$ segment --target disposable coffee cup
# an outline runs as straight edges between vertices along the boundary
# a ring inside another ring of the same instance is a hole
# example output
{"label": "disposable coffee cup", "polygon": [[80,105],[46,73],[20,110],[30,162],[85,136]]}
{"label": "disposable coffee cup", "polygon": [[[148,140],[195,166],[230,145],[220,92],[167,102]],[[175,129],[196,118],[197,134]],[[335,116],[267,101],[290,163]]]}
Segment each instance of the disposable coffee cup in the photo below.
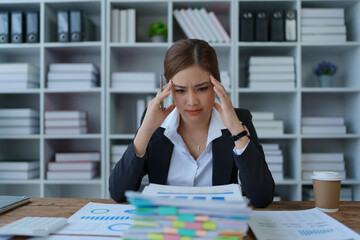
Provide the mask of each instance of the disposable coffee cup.
{"label": "disposable coffee cup", "polygon": [[317,208],[325,212],[334,212],[338,211],[339,205],[340,194],[341,182],[342,178],[341,174],[337,172],[321,171],[314,171],[312,177],[314,193],[315,201],[316,208]]}

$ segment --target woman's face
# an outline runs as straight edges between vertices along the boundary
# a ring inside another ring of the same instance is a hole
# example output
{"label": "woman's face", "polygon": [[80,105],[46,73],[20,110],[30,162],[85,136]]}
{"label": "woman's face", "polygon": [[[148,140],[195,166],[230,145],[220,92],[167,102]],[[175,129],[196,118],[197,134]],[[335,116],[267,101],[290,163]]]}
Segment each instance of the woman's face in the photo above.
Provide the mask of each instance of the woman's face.
{"label": "woman's face", "polygon": [[215,99],[215,93],[213,89],[213,85],[210,81],[210,74],[202,69],[198,65],[193,65],[181,71],[172,77],[173,85],[171,92],[175,104],[183,120],[187,122],[202,122],[210,118],[211,111],[213,107]]}

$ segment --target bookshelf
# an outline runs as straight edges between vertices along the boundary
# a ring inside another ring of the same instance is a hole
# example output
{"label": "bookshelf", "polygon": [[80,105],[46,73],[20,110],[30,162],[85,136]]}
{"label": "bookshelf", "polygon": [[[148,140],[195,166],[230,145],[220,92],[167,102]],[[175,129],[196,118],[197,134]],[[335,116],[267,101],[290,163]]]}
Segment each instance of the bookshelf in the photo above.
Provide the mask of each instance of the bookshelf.
{"label": "bookshelf", "polygon": [[[347,179],[342,182],[343,186],[352,188],[353,200],[360,201],[360,107],[360,83],[357,79],[360,74],[360,0],[335,1],[283,0],[274,1],[218,0],[183,1],[179,0],[136,1],[110,0],[58,0],[19,0],[0,2],[0,10],[32,10],[40,13],[40,43],[0,44],[0,62],[28,62],[40,68],[40,88],[21,90],[0,90],[0,108],[34,108],[40,111],[40,133],[32,135],[0,135],[0,159],[15,157],[40,160],[40,175],[37,179],[23,180],[0,180],[0,194],[25,194],[35,197],[92,197],[109,198],[108,190],[108,180],[111,170],[111,146],[130,143],[138,126],[135,108],[138,99],[156,95],[156,89],[139,89],[135,91],[128,91],[111,88],[111,73],[116,72],[155,72],[158,79],[163,67],[163,58],[167,48],[175,41],[186,37],[173,15],[173,10],[183,8],[204,8],[215,13],[231,37],[231,43],[211,43],[218,55],[220,70],[229,72],[232,86],[228,91],[235,107],[247,108],[254,112],[258,111],[273,112],[276,119],[283,120],[284,126],[284,134],[273,136],[259,136],[262,143],[278,143],[284,155],[284,179],[276,183],[276,192],[280,195],[282,200],[302,200],[303,189],[312,185],[310,180],[302,180],[301,152],[344,152]],[[265,10],[286,9],[295,9],[297,13],[297,40],[292,42],[248,42],[240,41],[240,24],[239,13],[245,9]],[[293,56],[295,60],[295,88],[290,90],[264,89],[251,89],[246,87],[247,60],[251,56]],[[347,42],[301,42],[301,8],[321,8],[344,8],[347,33]],[[47,162],[56,151],[86,151],[101,151],[100,175],[93,180],[47,180],[45,175]],[[47,72],[49,63],[80,63],[93,62],[100,68],[100,83],[98,87],[87,90],[59,90],[47,88]],[[60,43],[56,39],[56,11],[74,9],[83,10],[94,23],[95,36],[93,41]],[[80,135],[45,135],[43,118],[45,110],[69,110],[78,109],[87,111],[89,115],[89,133]],[[125,9],[136,9],[136,43],[111,42],[111,12],[112,8]],[[330,116],[344,116],[347,133],[335,135],[301,134],[301,117],[313,115]],[[335,76],[334,87],[326,88],[318,88],[312,70],[315,65],[325,59],[337,64],[339,70]],[[146,34],[148,23],[160,20],[168,24],[168,37],[166,42],[153,43]]]}

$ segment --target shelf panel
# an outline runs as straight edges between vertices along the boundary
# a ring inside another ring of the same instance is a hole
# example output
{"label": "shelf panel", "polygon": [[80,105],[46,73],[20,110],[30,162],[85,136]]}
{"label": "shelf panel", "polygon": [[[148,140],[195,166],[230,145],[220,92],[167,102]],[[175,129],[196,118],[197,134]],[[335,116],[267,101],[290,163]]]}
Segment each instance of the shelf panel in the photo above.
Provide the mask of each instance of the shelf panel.
{"label": "shelf panel", "polygon": [[334,135],[326,134],[302,134],[301,137],[303,139],[358,139],[360,138],[360,134],[332,134]]}
{"label": "shelf panel", "polygon": [[79,135],[44,135],[44,138],[47,139],[101,139],[103,137],[102,134],[81,134]]}
{"label": "shelf panel", "polygon": [[135,136],[135,134],[110,134],[109,136],[111,137],[108,137],[112,140],[127,140],[131,139],[132,140]]}

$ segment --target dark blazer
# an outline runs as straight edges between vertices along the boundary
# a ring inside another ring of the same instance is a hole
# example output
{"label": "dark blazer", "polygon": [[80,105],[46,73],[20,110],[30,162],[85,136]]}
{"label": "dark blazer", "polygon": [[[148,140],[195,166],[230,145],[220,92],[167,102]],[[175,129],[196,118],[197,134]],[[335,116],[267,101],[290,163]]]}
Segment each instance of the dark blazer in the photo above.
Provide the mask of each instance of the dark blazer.
{"label": "dark blazer", "polygon": [[[222,136],[216,139],[212,142],[213,160],[213,170],[212,185],[218,185],[234,183],[238,183],[238,175],[240,179],[242,190],[247,196],[254,207],[265,207],[272,202],[274,194],[274,181],[266,163],[262,147],[258,141],[257,135],[251,120],[252,117],[249,111],[245,109],[235,109],[237,116],[248,129],[250,133],[250,141],[245,151],[239,156],[233,153],[233,149],[235,145],[228,130],[222,130]],[[130,144],[121,159],[116,165],[109,179],[109,189],[111,197],[118,202],[122,202],[126,201],[124,193],[127,190],[138,190],[140,186],[142,177],[148,174],[150,183],[162,184],[166,184],[174,144],[168,138],[164,136],[164,128],[159,127],[155,132],[151,138],[147,148],[146,154],[142,158],[137,157],[134,151],[133,143]]]}

